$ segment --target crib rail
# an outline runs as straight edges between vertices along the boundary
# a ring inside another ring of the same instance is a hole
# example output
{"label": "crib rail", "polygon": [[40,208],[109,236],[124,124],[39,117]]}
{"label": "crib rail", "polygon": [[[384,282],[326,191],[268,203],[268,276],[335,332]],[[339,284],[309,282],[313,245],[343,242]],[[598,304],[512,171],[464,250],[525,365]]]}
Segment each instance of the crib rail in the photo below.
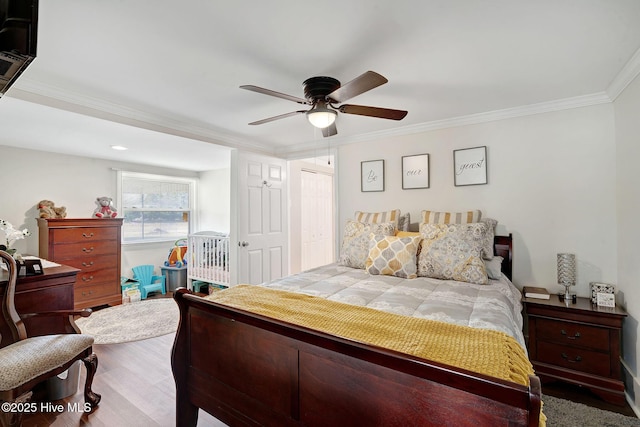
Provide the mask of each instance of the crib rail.
{"label": "crib rail", "polygon": [[229,286],[229,269],[230,265],[229,258],[229,236],[224,234],[215,232],[207,233],[195,233],[188,236],[188,248],[189,260],[187,263],[187,270],[190,285],[195,280],[203,281],[208,283]]}

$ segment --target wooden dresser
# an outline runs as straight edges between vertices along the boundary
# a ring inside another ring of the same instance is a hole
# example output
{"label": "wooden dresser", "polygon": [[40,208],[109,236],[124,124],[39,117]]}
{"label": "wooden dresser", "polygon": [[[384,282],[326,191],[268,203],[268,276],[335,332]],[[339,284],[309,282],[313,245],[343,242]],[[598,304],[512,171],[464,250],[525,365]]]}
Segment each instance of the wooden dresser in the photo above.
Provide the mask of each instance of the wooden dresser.
{"label": "wooden dresser", "polygon": [[120,286],[121,266],[121,234],[122,218],[108,219],[66,219],[38,219],[39,237],[39,256],[48,260],[67,265],[80,269],[75,283],[74,294],[74,308],[78,309],[108,304],[113,305],[121,303],[121,290]]}
{"label": "wooden dresser", "polygon": [[561,380],[587,387],[608,402],[620,405],[625,405],[624,386],[621,375],[621,331],[626,312],[619,307],[599,307],[586,298],[577,298],[577,302],[567,305],[559,300],[558,295],[551,295],[550,300],[527,298],[523,299],[528,322],[528,347],[530,359],[537,374],[543,382],[550,380]]}

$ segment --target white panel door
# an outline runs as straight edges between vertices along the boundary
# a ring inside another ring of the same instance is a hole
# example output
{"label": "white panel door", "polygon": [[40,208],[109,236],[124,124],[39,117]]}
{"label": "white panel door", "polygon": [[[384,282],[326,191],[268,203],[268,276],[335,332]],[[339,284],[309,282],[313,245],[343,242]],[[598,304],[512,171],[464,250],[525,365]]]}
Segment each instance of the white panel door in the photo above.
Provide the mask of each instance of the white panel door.
{"label": "white panel door", "polygon": [[301,246],[302,250],[301,259],[301,269],[306,270],[333,262],[334,258],[333,241],[333,177],[325,174],[307,171],[301,171],[301,195],[302,199],[301,208]]}
{"label": "white panel door", "polygon": [[237,283],[257,284],[288,274],[288,245],[287,226],[286,160],[242,152],[237,152],[236,215],[232,216],[232,222],[237,221]]}

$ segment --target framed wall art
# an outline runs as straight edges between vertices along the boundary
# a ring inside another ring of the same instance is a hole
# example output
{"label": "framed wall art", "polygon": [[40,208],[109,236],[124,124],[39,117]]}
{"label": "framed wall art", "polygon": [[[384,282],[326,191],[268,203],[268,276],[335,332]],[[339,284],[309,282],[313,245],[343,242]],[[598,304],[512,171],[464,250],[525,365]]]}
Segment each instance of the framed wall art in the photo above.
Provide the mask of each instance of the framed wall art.
{"label": "framed wall art", "polygon": [[379,192],[384,191],[384,160],[375,160],[371,161],[361,161],[361,192]]}
{"label": "framed wall art", "polygon": [[460,186],[487,184],[487,163],[486,146],[455,150],[453,151],[454,173],[454,186]]}
{"label": "framed wall art", "polygon": [[402,156],[402,189],[418,189],[429,188],[429,154],[419,154],[421,155]]}

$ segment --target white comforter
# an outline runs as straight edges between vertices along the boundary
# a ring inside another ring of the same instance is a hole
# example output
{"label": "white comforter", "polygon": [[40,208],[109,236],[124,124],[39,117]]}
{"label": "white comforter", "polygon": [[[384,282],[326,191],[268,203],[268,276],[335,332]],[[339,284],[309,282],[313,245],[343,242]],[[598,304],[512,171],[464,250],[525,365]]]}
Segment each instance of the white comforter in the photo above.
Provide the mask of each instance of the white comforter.
{"label": "white comforter", "polygon": [[522,332],[521,295],[518,289],[504,276],[499,280],[490,280],[489,285],[480,285],[421,277],[414,279],[404,279],[390,276],[370,275],[364,270],[331,264],[265,283],[260,286],[317,296],[340,302],[368,307],[407,316],[436,320],[466,326],[502,331],[512,336],[526,349]]}

